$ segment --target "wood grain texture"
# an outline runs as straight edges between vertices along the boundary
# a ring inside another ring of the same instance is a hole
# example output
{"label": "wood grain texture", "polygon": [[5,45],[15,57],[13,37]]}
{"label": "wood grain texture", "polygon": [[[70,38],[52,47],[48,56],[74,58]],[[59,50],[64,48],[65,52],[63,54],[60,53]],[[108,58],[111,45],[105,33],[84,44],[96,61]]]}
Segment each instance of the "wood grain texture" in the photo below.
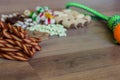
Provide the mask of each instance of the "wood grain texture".
{"label": "wood grain texture", "polygon": [[0,73],[1,71],[0,76],[0,80],[39,80],[40,78],[36,72],[34,70],[28,63],[29,62],[22,62],[16,61],[12,61],[1,59],[0,60]]}
{"label": "wood grain texture", "polygon": [[[19,11],[20,12],[25,10],[26,9],[30,9],[34,10],[36,6],[44,6],[46,5],[52,8],[53,9],[60,9],[65,8],[65,4],[68,2],[72,1],[72,0],[60,0],[61,1],[55,0],[28,0],[30,1],[26,0],[0,0],[0,13],[6,13]],[[90,0],[92,1],[84,0],[73,0],[75,3],[76,2],[87,5],[88,6],[97,10],[102,11],[113,11],[111,10],[117,11],[115,10],[119,11],[120,9],[117,5],[119,5],[120,1],[120,0],[108,0],[110,1],[106,0]]]}
{"label": "wood grain texture", "polygon": [[[3,59],[0,59],[0,80],[120,80],[120,51],[120,45],[117,45],[113,44],[113,37],[111,31],[108,29],[106,24],[98,21],[92,21],[89,25],[82,28],[76,29],[78,30],[73,29],[67,31],[68,36],[66,37],[62,37],[60,38],[56,36],[49,39],[40,43],[42,47],[42,51],[36,53],[34,57],[29,61],[27,62],[11,61]],[[5,0],[0,0],[0,14],[2,13],[6,13],[18,11],[22,12],[23,10],[28,9],[33,9],[38,5],[47,5],[54,9],[60,9],[64,8],[65,3],[69,1],[70,0],[59,0],[61,1],[55,0]],[[120,2],[120,0],[94,0],[90,1],[86,0],[75,0],[73,1],[78,2],[89,6],[102,12],[107,15],[112,15],[115,13],[120,13],[120,7],[118,6]]]}
{"label": "wood grain texture", "polygon": [[[116,66],[120,64],[120,56],[119,52],[120,52],[119,46],[115,46],[117,47],[112,47],[97,49],[83,51],[77,52],[73,54],[74,53],[69,54],[59,55],[50,57],[46,57],[39,59],[35,59],[31,61],[30,62],[30,63],[37,72],[38,70],[39,75],[46,79],[46,78],[50,78],[62,76],[67,75],[72,73],[81,72],[85,72],[90,71],[95,69],[104,68],[111,66]],[[115,51],[114,53],[112,52]],[[58,80],[57,78],[56,80]],[[61,80],[60,78],[59,80]],[[91,78],[90,80],[92,80]]]}
{"label": "wood grain texture", "polygon": [[120,65],[115,65],[117,66],[113,66],[101,68],[92,70],[90,70],[83,72],[79,72],[73,73],[58,77],[46,79],[43,80],[120,80],[119,73],[120,75],[119,67],[120,69]]}

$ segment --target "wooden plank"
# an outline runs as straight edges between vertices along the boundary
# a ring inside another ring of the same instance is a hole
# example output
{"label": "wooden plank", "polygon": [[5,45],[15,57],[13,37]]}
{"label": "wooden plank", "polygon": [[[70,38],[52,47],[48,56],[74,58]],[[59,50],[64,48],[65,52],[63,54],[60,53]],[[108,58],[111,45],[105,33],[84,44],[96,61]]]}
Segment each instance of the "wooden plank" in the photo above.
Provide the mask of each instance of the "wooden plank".
{"label": "wooden plank", "polygon": [[97,69],[83,72],[79,72],[73,73],[66,75],[53,78],[45,79],[42,80],[120,80],[120,75],[119,77],[120,72],[119,68],[120,70],[120,65],[116,65],[118,66],[113,66],[102,68]]}
{"label": "wooden plank", "polygon": [[0,76],[0,80],[40,80],[40,78],[36,72],[34,70],[28,63],[29,62],[25,62],[13,61],[2,59],[0,59],[0,73],[1,71]]}
{"label": "wooden plank", "polygon": [[[118,45],[114,45],[112,41],[113,39],[112,33],[110,31],[106,26],[108,26],[106,24],[96,21],[94,21],[86,27],[77,29],[78,30],[70,30],[67,32],[69,36],[60,38],[56,37],[52,37],[48,40],[44,41],[40,44],[42,47],[42,51],[36,53],[34,57],[28,62],[11,61],[3,59],[0,59],[0,80],[120,80],[120,76],[119,78],[120,72],[119,70],[120,66],[120,49]],[[29,9],[34,10],[36,6],[41,5],[41,6],[46,5],[51,7],[52,9],[57,10],[62,9],[64,8],[66,3],[70,1],[68,0],[59,0],[61,1],[55,0],[28,0],[0,0],[0,14],[5,13],[12,13],[17,11],[20,12],[24,11],[25,9]],[[108,0],[110,1],[104,0],[94,0],[90,1],[86,0],[73,0],[76,2],[84,4],[101,12],[107,15],[112,15],[115,13],[119,13],[120,9],[118,6],[120,2],[120,0]]]}
{"label": "wooden plank", "polygon": [[[46,79],[56,77],[62,76],[73,73],[80,72],[85,72],[91,70],[89,71],[96,69],[103,68],[111,66],[115,66],[120,65],[120,56],[119,52],[120,52],[119,46],[116,46],[112,47],[105,48],[99,49],[97,49],[82,51],[67,54],[63,54],[54,56],[49,56],[41,58],[35,59],[34,59],[29,62],[31,65],[43,80]],[[83,75],[81,74],[80,74],[78,75]],[[113,69],[114,71],[114,68]],[[104,69],[103,70],[104,72]]]}

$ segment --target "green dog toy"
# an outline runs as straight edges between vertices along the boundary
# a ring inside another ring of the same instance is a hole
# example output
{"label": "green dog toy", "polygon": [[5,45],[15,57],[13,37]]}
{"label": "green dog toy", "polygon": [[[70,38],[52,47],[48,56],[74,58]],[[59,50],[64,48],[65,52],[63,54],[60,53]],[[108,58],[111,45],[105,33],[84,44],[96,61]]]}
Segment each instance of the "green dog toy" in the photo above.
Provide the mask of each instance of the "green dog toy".
{"label": "green dog toy", "polygon": [[70,2],[66,4],[66,8],[73,7],[75,7],[83,9],[93,14],[103,20],[107,21],[108,25],[108,26],[113,32],[114,37],[115,41],[115,42],[120,44],[120,15],[108,16],[103,15],[105,14],[101,14],[101,13],[94,10],[88,7],[81,4],[76,3],[72,2]]}

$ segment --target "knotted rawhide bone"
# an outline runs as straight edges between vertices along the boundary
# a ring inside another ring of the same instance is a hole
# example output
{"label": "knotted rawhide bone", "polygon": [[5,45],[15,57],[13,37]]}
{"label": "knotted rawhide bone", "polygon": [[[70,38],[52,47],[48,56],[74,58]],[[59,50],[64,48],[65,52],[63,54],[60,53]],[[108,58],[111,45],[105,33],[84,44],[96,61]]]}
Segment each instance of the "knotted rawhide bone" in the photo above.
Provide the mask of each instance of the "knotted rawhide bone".
{"label": "knotted rawhide bone", "polygon": [[30,59],[36,52],[37,51],[41,50],[41,48],[39,44],[39,43],[41,40],[40,38],[36,38],[30,37],[26,34],[26,30],[25,30],[20,27],[15,27],[9,24],[6,24],[0,21],[0,57],[7,59],[13,60],[26,61]]}

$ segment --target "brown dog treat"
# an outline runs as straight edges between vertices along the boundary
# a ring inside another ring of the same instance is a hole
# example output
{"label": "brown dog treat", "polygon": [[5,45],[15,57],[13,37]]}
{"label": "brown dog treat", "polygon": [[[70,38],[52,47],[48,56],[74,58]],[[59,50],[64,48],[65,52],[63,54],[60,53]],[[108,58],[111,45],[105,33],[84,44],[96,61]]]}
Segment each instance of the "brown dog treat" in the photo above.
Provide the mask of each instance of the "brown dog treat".
{"label": "brown dog treat", "polygon": [[20,47],[22,47],[22,45],[20,41],[15,41],[16,45]]}
{"label": "brown dog treat", "polygon": [[12,52],[8,52],[5,54],[7,54],[15,59],[15,60],[26,61],[29,59],[27,58],[26,58],[23,56],[18,56],[12,53]]}
{"label": "brown dog treat", "polygon": [[11,32],[15,35],[20,37],[19,33],[16,27],[12,27],[11,25],[13,32]]}
{"label": "brown dog treat", "polygon": [[24,44],[28,47],[32,47],[33,45],[25,43],[27,44]]}
{"label": "brown dog treat", "polygon": [[0,43],[5,44],[7,42],[5,40],[1,39],[0,38]]}
{"label": "brown dog treat", "polygon": [[25,57],[14,55],[13,58],[17,59],[15,60],[24,61],[28,61],[30,59]]}
{"label": "brown dog treat", "polygon": [[14,35],[10,35],[13,37],[11,38],[17,41],[22,41],[20,38]]}
{"label": "brown dog treat", "polygon": [[7,18],[5,21],[5,23],[9,23],[13,25],[14,24],[17,22],[17,18],[13,17],[14,18]]}
{"label": "brown dog treat", "polygon": [[17,56],[24,57],[24,54],[21,52],[14,52],[16,53],[12,53]]}
{"label": "brown dog treat", "polygon": [[4,48],[0,48],[1,51],[7,51],[5,52],[13,51],[11,52],[18,51],[19,51],[19,48],[14,48],[16,47],[12,48],[6,48],[8,47]]}
{"label": "brown dog treat", "polygon": [[23,61],[28,61],[29,59],[24,57],[18,56],[13,56],[16,60]]}
{"label": "brown dog treat", "polygon": [[13,53],[17,56],[22,57],[24,57],[28,59],[29,58],[24,52],[21,51]]}
{"label": "brown dog treat", "polygon": [[16,44],[13,40],[9,39],[5,39],[5,42],[6,40],[9,44],[16,45]]}
{"label": "brown dog treat", "polygon": [[27,49],[29,48],[24,44],[23,43],[22,48],[23,48],[25,53],[29,56],[31,55],[29,53],[31,52]]}
{"label": "brown dog treat", "polygon": [[35,53],[36,51],[36,49],[32,47],[32,52]]}
{"label": "brown dog treat", "polygon": [[30,37],[32,38],[28,38],[33,42],[37,42],[37,43],[41,41],[41,38],[35,37]]}
{"label": "brown dog treat", "polygon": [[30,54],[32,58],[33,56],[35,53],[36,52],[30,51]]}
{"label": "brown dog treat", "polygon": [[15,47],[13,45],[6,43],[8,44],[5,44],[6,47],[11,47],[9,48]]}
{"label": "brown dog treat", "polygon": [[34,53],[32,52],[30,51],[32,51],[30,47],[29,47],[24,44],[23,47],[22,47],[26,55],[29,55],[27,56],[32,57]]}
{"label": "brown dog treat", "polygon": [[35,42],[30,42],[32,43],[28,43],[34,46],[37,46],[39,44]]}
{"label": "brown dog treat", "polygon": [[25,17],[19,14],[16,16],[18,21],[24,21],[24,19]]}
{"label": "brown dog treat", "polygon": [[1,54],[2,57],[10,60],[15,60],[15,58],[14,58],[8,54]]}
{"label": "brown dog treat", "polygon": [[34,46],[34,47],[37,51],[41,50],[41,48],[38,44],[38,46]]}
{"label": "brown dog treat", "polygon": [[27,43],[31,43],[31,40],[27,39],[23,39],[23,41]]}
{"label": "brown dog treat", "polygon": [[0,27],[1,29],[5,28],[5,24],[1,21],[0,22]]}
{"label": "brown dog treat", "polygon": [[24,18],[22,15],[18,14],[15,16],[6,18],[5,23],[9,23],[13,25],[14,24],[18,21],[24,21],[25,16]]}
{"label": "brown dog treat", "polygon": [[20,38],[24,39],[25,37],[24,33],[20,32],[19,31],[20,37]]}
{"label": "brown dog treat", "polygon": [[3,47],[5,47],[5,45],[0,43],[0,48]]}
{"label": "brown dog treat", "polygon": [[3,29],[3,36],[9,39],[12,39],[11,35],[7,32],[7,29]]}

